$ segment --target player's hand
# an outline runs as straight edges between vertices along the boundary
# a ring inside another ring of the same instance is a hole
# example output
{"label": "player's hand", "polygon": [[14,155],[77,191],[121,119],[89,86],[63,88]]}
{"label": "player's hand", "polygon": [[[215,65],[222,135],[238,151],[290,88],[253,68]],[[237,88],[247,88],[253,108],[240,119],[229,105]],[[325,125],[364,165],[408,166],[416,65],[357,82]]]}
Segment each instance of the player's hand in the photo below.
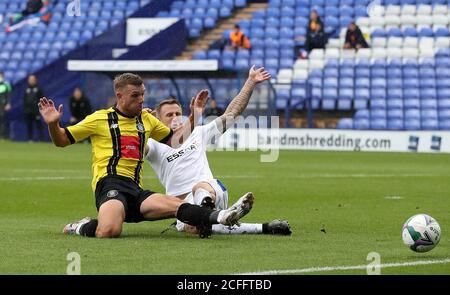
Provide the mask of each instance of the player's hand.
{"label": "player's hand", "polygon": [[152,110],[151,108],[143,108],[143,111],[148,113],[154,116],[156,116],[156,110]]}
{"label": "player's hand", "polygon": [[39,110],[40,113],[45,122],[48,124],[59,122],[62,116],[63,112],[63,105],[59,105],[58,110],[55,107],[54,102],[50,99],[45,98],[47,97],[43,97],[38,104]]}
{"label": "player's hand", "polygon": [[204,89],[203,88],[191,101],[191,106],[190,104],[191,110],[191,111],[195,108],[203,109],[205,108],[210,97],[209,98],[209,94],[208,90]]}
{"label": "player's hand", "polygon": [[255,65],[253,65],[250,70],[249,73],[249,79],[255,83],[260,83],[270,79],[270,73],[265,70],[264,67],[258,68],[257,70]]}
{"label": "player's hand", "polygon": [[4,108],[4,111],[8,112],[11,108],[11,104],[9,103],[7,103]]}

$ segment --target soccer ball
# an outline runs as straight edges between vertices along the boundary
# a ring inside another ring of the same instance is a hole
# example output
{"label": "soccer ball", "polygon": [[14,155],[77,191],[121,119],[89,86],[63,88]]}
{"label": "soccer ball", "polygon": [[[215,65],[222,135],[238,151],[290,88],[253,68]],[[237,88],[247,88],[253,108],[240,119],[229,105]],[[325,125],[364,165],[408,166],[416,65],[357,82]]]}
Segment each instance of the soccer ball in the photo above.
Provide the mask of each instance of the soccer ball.
{"label": "soccer ball", "polygon": [[441,234],[441,230],[439,225],[437,221],[429,215],[423,214],[419,214],[413,216],[406,221],[403,227],[402,236],[404,244],[412,250],[416,252],[427,252],[431,250],[439,243]]}

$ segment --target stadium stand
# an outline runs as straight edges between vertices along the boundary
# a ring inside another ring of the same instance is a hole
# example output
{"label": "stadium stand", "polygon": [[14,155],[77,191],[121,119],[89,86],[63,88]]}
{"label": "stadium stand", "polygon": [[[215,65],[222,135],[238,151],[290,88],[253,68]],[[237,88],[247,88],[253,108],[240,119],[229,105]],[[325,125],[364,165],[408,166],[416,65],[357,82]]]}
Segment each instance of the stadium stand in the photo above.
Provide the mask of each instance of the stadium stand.
{"label": "stadium stand", "polygon": [[[14,83],[24,79],[28,74],[36,71],[49,64],[104,32],[135,12],[142,5],[146,5],[149,1],[130,0],[126,1],[103,1],[85,0],[80,2],[81,11],[89,11],[75,18],[66,13],[67,6],[70,1],[50,1],[52,15],[49,23],[40,22],[35,26],[26,26],[14,32],[7,33],[3,30],[0,34],[1,51],[0,56],[0,68],[4,69],[6,78]],[[4,16],[0,25],[4,28],[8,23],[8,16],[21,10],[26,1],[20,0],[11,0],[0,4],[0,14]]]}
{"label": "stadium stand", "polygon": [[[447,117],[439,115],[448,112],[450,86],[448,78],[450,61],[449,2],[442,0],[392,0],[380,1],[378,6],[369,6],[370,1],[337,0],[333,1],[309,0],[270,0],[268,8],[254,12],[252,20],[242,20],[239,24],[250,38],[253,49],[244,53],[213,49],[198,52],[194,55],[194,59],[218,58],[223,69],[242,70],[250,64],[264,65],[277,79],[275,85],[277,93],[276,107],[281,110],[287,107],[299,109],[303,108],[309,94],[312,98],[312,108],[316,110],[340,111],[353,110],[367,110],[369,115],[363,118],[346,118],[337,124],[337,128],[374,129],[400,130],[405,129],[422,129],[426,130],[447,129],[449,124]],[[316,49],[311,52],[308,60],[298,59],[294,54],[294,46],[302,46],[297,37],[305,36],[309,13],[315,9],[323,19],[326,32],[333,33],[325,50]],[[354,19],[369,42],[371,48],[355,51],[342,49],[347,25]],[[399,112],[403,112],[404,116],[393,116]]]}
{"label": "stadium stand", "polygon": [[[426,130],[449,129],[450,121],[448,114],[450,107],[450,16],[448,0],[379,0],[377,5],[372,5],[370,0],[269,0],[262,9],[256,9],[251,0],[171,0],[168,8],[155,14],[160,17],[178,17],[184,20],[191,41],[204,41],[204,36],[219,29],[221,38],[227,39],[231,28],[223,25],[225,20],[236,22],[250,39],[252,49],[235,51],[226,48],[222,50],[209,43],[202,49],[180,57],[200,60],[217,59],[222,70],[239,73],[246,70],[251,64],[264,65],[274,77],[273,84],[277,98],[273,104],[267,99],[269,90],[258,90],[257,100],[249,105],[249,109],[274,108],[281,110],[305,110],[307,101],[311,99],[310,109],[317,111],[354,113],[353,117],[338,121],[337,128],[352,129]],[[90,11],[79,18],[70,18],[65,12],[68,1],[58,1],[54,8],[52,17],[48,25],[41,23],[34,27],[26,27],[17,32],[9,33],[0,32],[0,68],[5,71],[6,78],[14,83],[21,81],[29,74],[44,69],[56,61],[109,31],[151,1],[132,0],[105,1],[81,0],[82,9]],[[303,46],[309,15],[312,10],[316,10],[325,24],[325,31],[331,35],[326,48],[313,50],[307,60],[297,57],[297,48]],[[346,28],[354,19],[369,42],[370,48],[355,51],[342,49]],[[228,79],[214,78],[209,81],[215,92],[218,103],[223,107],[235,93],[238,88],[236,82]],[[2,26],[6,24],[8,14],[18,10],[23,1],[14,0],[0,4],[0,14],[4,16]],[[153,97],[170,95],[172,86],[169,80],[161,80],[150,90]],[[188,98],[195,89],[207,86],[201,79],[186,79],[183,83],[183,95]]]}

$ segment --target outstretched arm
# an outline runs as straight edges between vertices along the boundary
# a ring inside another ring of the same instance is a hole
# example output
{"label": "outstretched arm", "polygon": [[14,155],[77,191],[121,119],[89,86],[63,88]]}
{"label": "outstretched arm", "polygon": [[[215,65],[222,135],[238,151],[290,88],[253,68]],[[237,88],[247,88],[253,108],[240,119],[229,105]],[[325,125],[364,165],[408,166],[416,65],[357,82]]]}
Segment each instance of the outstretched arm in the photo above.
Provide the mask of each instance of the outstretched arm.
{"label": "outstretched arm", "polygon": [[61,105],[56,109],[54,104],[52,100],[48,100],[47,98],[43,97],[38,104],[40,113],[45,122],[47,123],[51,139],[56,146],[60,147],[64,147],[71,144],[70,140],[67,135],[64,129],[60,127],[59,123],[62,116],[62,112],[63,106]]}
{"label": "outstretched arm", "polygon": [[209,99],[210,99],[208,91],[209,90],[203,89],[196,95],[197,96],[192,98],[190,105],[190,110],[191,112],[189,116],[189,121],[191,125],[191,131],[194,129],[198,122],[200,117],[203,115],[206,106]]}
{"label": "outstretched arm", "polygon": [[177,128],[173,129],[173,133],[172,137],[168,140],[166,144],[174,148],[178,148],[189,136],[196,125],[199,119],[202,115],[205,108],[208,100],[209,100],[208,91],[204,89],[199,92],[196,97],[191,99],[190,107],[191,113],[189,117],[189,121],[185,124],[183,124]]}
{"label": "outstretched arm", "polygon": [[242,114],[247,106],[253,91],[255,89],[256,85],[270,79],[270,74],[263,67],[256,69],[253,65],[249,72],[249,76],[239,94],[231,101],[226,110],[224,114],[216,119],[216,123],[218,127],[218,129],[224,132],[232,125],[234,124],[236,117]]}

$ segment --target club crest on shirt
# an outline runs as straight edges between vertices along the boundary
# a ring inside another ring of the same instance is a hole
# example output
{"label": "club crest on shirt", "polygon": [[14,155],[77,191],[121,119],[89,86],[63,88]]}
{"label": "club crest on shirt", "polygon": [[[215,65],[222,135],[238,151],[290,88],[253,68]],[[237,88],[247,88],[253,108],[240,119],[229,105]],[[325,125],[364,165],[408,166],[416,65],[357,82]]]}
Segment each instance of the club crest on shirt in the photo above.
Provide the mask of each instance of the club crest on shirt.
{"label": "club crest on shirt", "polygon": [[111,190],[107,192],[107,197],[109,198],[113,198],[117,196],[118,195],[118,191],[116,190]]}
{"label": "club crest on shirt", "polygon": [[138,132],[144,132],[145,130],[144,125],[140,123],[139,123],[136,125]]}

